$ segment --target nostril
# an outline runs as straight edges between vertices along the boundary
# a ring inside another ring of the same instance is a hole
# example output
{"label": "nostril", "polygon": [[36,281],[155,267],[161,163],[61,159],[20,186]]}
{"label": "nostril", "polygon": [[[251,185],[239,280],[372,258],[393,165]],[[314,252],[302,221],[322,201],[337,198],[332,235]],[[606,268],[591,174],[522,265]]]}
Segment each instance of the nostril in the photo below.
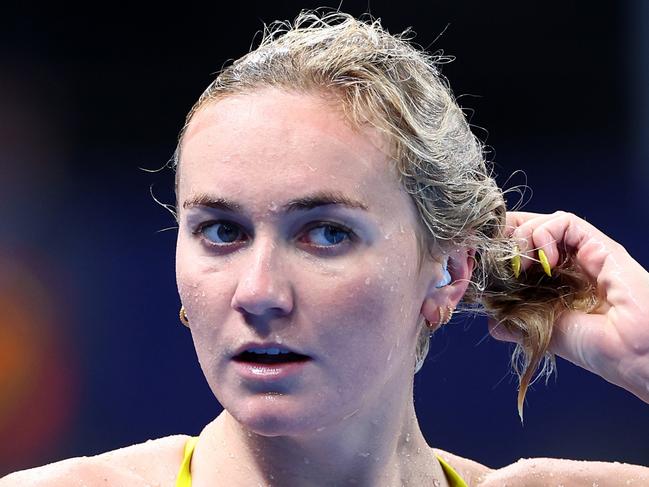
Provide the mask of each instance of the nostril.
{"label": "nostril", "polygon": [[271,290],[261,291],[258,289],[238,289],[232,298],[231,303],[231,308],[242,314],[254,316],[258,317],[267,314],[271,317],[279,316],[283,316],[291,312],[292,306],[292,297],[289,290]]}

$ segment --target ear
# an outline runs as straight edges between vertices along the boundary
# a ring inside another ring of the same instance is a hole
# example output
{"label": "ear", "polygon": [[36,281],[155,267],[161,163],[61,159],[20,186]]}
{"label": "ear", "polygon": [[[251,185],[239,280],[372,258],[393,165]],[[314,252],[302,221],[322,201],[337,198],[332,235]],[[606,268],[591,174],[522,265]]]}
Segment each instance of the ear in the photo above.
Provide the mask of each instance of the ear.
{"label": "ear", "polygon": [[[439,326],[441,320],[440,309],[444,311],[447,305],[454,310],[466,291],[473,272],[475,261],[475,249],[464,247],[456,247],[448,252],[442,253],[435,265],[435,271],[431,280],[420,312],[431,324]],[[444,278],[444,261],[447,261],[447,269],[451,277],[451,282],[443,287],[436,287]]]}

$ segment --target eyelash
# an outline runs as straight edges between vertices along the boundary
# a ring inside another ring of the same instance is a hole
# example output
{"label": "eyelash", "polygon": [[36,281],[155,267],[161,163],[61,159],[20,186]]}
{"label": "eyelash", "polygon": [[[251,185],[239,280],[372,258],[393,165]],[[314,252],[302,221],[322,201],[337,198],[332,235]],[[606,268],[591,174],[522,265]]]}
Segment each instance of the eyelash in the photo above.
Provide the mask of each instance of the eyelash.
{"label": "eyelash", "polygon": [[[338,232],[342,232],[348,235],[343,242],[336,244],[321,246],[323,245],[311,245],[311,247],[324,251],[328,251],[340,248],[353,242],[355,238],[354,232],[344,225],[337,223],[325,221],[321,221],[310,224],[304,232],[307,233],[318,228],[330,228]],[[225,249],[238,244],[234,242],[223,244],[218,244],[211,241],[204,236],[204,230],[212,226],[220,224],[225,224],[239,229],[239,225],[229,220],[214,220],[201,223],[191,234],[198,235],[201,241],[210,248],[221,249]]]}

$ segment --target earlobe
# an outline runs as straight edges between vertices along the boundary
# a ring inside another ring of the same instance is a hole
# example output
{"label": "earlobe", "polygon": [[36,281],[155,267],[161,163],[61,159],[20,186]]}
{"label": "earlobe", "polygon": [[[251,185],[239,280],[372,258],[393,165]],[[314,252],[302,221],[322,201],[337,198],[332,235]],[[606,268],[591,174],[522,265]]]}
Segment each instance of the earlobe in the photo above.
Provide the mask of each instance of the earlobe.
{"label": "earlobe", "polygon": [[450,321],[450,316],[466,291],[473,272],[475,249],[458,248],[455,252],[445,255],[441,264],[442,270],[442,276],[432,285],[420,311],[427,321],[433,325],[433,330],[445,322]]}

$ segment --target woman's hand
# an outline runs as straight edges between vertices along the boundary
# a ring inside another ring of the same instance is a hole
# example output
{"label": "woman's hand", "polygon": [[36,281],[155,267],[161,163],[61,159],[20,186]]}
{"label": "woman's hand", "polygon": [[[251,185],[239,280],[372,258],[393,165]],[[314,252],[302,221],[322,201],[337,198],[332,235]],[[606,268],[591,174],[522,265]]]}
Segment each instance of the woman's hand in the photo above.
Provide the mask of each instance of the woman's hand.
{"label": "woman's hand", "polygon": [[[519,241],[521,272],[533,265],[541,265],[542,256],[538,254],[538,249],[543,249],[551,269],[557,265],[560,257],[557,245],[565,246],[572,250],[571,256],[591,278],[603,300],[602,305],[590,313],[572,310],[564,312],[555,323],[549,351],[602,377],[608,381],[624,388],[649,404],[649,273],[629,255],[625,248],[582,219],[569,212],[558,211],[552,214],[541,214],[525,212],[507,212],[507,227],[513,229],[513,236]],[[489,332],[495,338],[516,343],[516,338],[490,319]]]}

